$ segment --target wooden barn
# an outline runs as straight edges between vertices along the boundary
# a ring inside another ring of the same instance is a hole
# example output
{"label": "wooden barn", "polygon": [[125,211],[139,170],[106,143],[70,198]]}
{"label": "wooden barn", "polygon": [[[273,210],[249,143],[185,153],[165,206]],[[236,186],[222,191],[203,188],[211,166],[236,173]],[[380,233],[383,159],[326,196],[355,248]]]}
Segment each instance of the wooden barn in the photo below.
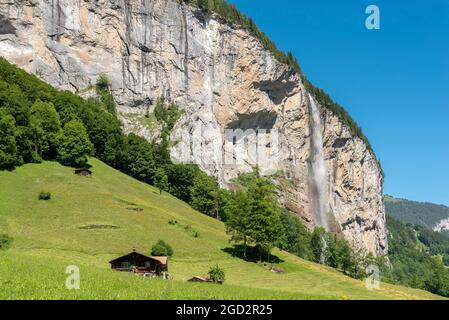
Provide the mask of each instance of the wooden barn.
{"label": "wooden barn", "polygon": [[74,170],[74,172],[75,174],[80,176],[91,177],[92,175],[92,171],[87,168],[78,168]]}
{"label": "wooden barn", "polygon": [[129,272],[143,273],[152,273],[157,275],[161,275],[163,273],[168,272],[168,257],[162,257],[146,256],[137,252],[134,249],[132,252],[109,262],[113,270]]}

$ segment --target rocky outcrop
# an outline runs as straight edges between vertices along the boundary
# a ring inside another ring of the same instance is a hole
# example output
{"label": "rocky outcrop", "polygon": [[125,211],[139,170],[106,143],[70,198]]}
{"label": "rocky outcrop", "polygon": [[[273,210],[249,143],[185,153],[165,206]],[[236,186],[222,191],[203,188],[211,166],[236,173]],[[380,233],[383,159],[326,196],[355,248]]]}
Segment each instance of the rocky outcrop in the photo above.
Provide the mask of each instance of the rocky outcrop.
{"label": "rocky outcrop", "polygon": [[[170,152],[174,161],[194,162],[226,186],[241,173],[251,171],[256,164],[264,174],[271,175],[278,185],[284,205],[299,216],[311,227],[316,223],[312,204],[313,195],[309,182],[311,153],[310,98],[300,78],[286,66],[277,62],[259,41],[240,28],[223,23],[216,17],[205,17],[201,11],[173,0],[3,0],[0,5],[0,55],[58,87],[74,91],[81,91],[93,84],[101,73],[108,75],[125,130],[135,132],[151,141],[159,130],[143,119],[145,114],[152,112],[156,100],[162,95],[184,109],[183,115],[174,128],[171,139],[175,142]],[[340,231],[355,245],[377,254],[385,253],[387,246],[384,209],[382,199],[382,179],[380,169],[373,155],[359,138],[353,137],[339,119],[329,111],[320,107],[323,143],[327,183],[320,187],[325,189],[327,210],[335,229]],[[266,151],[268,161],[262,161],[261,151]]]}

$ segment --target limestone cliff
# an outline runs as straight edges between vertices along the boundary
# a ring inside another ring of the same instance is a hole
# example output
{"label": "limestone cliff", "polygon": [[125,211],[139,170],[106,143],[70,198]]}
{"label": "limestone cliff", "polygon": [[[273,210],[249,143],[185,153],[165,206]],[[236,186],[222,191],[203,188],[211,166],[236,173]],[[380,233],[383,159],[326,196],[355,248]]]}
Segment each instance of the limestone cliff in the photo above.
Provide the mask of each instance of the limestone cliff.
{"label": "limestone cliff", "polygon": [[[382,199],[382,176],[375,158],[361,139],[351,136],[350,132],[334,114],[318,105],[320,122],[314,125],[311,116],[311,98],[298,75],[286,66],[276,61],[260,42],[241,28],[223,23],[218,17],[205,17],[201,11],[173,0],[1,0],[0,5],[0,55],[58,87],[75,91],[86,90],[103,73],[108,76],[125,130],[152,139],[159,130],[144,116],[153,110],[156,99],[162,95],[181,106],[185,111],[173,130],[171,155],[174,161],[194,162],[226,186],[241,173],[253,170],[254,164],[246,158],[238,164],[223,160],[230,158],[224,144],[238,140],[252,141],[276,135],[276,139],[265,143],[276,158],[275,162],[257,164],[264,174],[271,175],[279,186],[281,198],[287,208],[296,213],[311,227],[316,222],[316,209],[313,204],[317,188],[324,188],[326,212],[334,227],[355,245],[377,254],[386,252],[387,246],[384,209]],[[318,130],[322,140],[325,171],[325,182],[312,187],[311,178],[314,154],[311,142],[314,130]],[[227,137],[227,129],[242,130],[243,136]]]}

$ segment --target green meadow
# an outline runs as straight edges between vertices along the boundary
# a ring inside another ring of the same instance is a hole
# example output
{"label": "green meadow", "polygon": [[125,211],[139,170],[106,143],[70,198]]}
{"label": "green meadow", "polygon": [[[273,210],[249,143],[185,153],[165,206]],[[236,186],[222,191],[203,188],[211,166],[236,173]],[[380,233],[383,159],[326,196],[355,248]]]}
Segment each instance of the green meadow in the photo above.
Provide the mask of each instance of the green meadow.
{"label": "green meadow", "polygon": [[[0,299],[439,299],[439,297],[426,292],[382,283],[379,290],[367,290],[364,282],[350,278],[333,269],[306,261],[285,252],[275,250],[274,254],[281,260],[275,265],[285,271],[280,274],[272,273],[258,263],[245,261],[231,255],[229,238],[222,223],[195,211],[186,204],[166,193],[159,195],[159,190],[126,176],[92,157],[91,161],[93,177],[82,177],[74,174],[73,169],[51,162],[24,165],[12,172],[0,171],[0,234],[7,234],[15,238],[11,248],[0,252]],[[175,278],[170,281],[141,278],[132,274],[111,271],[108,261],[127,253],[134,247],[141,253],[149,256],[152,245],[161,239],[169,243],[174,248],[174,255],[169,261],[169,272]],[[199,284],[187,283],[188,278],[198,275],[206,276],[208,269],[217,263],[226,273],[225,285]],[[66,268],[69,264],[80,267],[80,290],[66,290]],[[49,191],[53,197],[47,201],[37,200],[40,191]]]}

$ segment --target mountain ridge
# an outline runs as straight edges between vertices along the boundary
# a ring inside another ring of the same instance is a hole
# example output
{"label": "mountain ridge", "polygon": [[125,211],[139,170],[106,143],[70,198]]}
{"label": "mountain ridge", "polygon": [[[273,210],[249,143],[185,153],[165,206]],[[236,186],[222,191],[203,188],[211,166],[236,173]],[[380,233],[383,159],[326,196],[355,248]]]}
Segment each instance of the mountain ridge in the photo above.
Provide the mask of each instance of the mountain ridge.
{"label": "mountain ridge", "polygon": [[420,225],[428,228],[434,230],[440,222],[449,218],[449,207],[429,202],[421,202],[405,199],[395,198],[386,194],[384,198],[387,215],[391,216],[406,223],[410,223],[414,225]]}

